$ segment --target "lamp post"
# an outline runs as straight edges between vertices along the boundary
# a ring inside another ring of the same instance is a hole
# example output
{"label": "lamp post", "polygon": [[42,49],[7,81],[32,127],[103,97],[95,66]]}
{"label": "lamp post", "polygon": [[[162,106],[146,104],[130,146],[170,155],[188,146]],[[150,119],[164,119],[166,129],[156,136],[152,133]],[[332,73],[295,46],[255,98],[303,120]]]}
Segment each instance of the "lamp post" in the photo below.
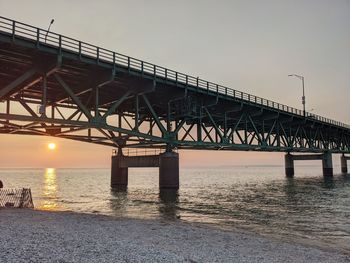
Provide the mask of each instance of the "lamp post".
{"label": "lamp post", "polygon": [[45,37],[45,44],[46,42],[48,33],[49,33],[51,25],[54,23],[54,19],[52,19],[50,23],[47,31]]}
{"label": "lamp post", "polygon": [[290,74],[287,76],[291,77],[295,77],[299,78],[302,82],[303,96],[302,96],[303,112],[304,117],[306,116],[305,105],[305,91],[304,80],[304,76],[299,75],[295,74]]}

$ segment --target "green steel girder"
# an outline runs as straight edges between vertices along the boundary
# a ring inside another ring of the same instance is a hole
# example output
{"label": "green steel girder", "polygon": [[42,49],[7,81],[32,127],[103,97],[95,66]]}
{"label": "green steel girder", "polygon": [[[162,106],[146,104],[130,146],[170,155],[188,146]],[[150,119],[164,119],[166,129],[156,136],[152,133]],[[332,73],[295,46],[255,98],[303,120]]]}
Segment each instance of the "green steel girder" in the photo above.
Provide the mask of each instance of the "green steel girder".
{"label": "green steel girder", "polygon": [[[181,79],[182,75],[163,68],[130,58],[123,62],[117,60],[122,57],[113,52],[113,61],[107,61],[99,56],[101,49],[97,49],[97,55],[85,55],[81,48],[77,51],[63,49],[61,43],[57,46],[45,44],[38,39],[28,39],[11,34],[1,32],[1,17],[0,20],[0,98],[6,104],[0,114],[0,133],[54,136],[115,147],[174,147],[182,149],[192,149],[317,152],[329,151],[334,152],[350,153],[350,129],[341,124],[295,113],[295,109],[272,102],[206,82],[201,86],[202,80],[198,79],[193,83],[187,75]],[[49,114],[38,115],[34,109],[41,104]],[[19,114],[14,109],[19,107],[25,111]],[[133,65],[140,62],[138,70]],[[177,99],[183,104],[177,105]]]}

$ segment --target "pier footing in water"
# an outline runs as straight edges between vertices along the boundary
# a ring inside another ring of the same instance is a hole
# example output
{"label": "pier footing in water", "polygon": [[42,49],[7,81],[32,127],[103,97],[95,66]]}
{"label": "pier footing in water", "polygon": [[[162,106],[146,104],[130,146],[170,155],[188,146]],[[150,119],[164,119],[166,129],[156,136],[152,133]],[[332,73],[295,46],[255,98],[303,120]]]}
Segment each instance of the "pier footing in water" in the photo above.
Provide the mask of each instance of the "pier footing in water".
{"label": "pier footing in water", "polygon": [[112,156],[111,169],[111,187],[117,189],[123,190],[124,189],[126,190],[128,183],[128,168],[124,167],[121,167],[121,160],[124,156],[117,154],[119,155],[116,155]]}
{"label": "pier footing in water", "polygon": [[327,177],[332,176],[333,176],[333,170],[332,155],[330,152],[326,152],[322,154],[301,154],[299,155],[287,153],[285,156],[285,172],[287,177],[293,177],[294,175],[294,161],[299,160],[322,160],[323,176]]}
{"label": "pier footing in water", "polygon": [[128,167],[159,167],[159,189],[168,189],[179,190],[179,154],[175,152],[165,152],[158,155],[132,156],[124,156],[120,150],[117,154],[112,156],[111,179],[111,187],[113,188],[126,189],[128,184]]}
{"label": "pier footing in water", "polygon": [[164,152],[166,153],[162,153],[159,157],[159,185],[160,189],[179,189],[179,154],[174,152]]}
{"label": "pier footing in water", "polygon": [[343,174],[347,174],[348,172],[347,161],[350,160],[350,157],[349,156],[345,156],[344,153],[341,157],[341,171]]}

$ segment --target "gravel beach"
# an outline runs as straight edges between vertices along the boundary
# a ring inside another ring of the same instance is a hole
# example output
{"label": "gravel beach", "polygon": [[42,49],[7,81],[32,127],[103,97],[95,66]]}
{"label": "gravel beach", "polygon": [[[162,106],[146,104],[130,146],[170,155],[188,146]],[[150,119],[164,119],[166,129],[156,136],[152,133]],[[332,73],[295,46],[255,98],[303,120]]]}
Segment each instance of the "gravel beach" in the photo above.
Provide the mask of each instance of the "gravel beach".
{"label": "gravel beach", "polygon": [[203,226],[171,221],[137,220],[89,214],[81,214],[70,212],[52,212],[21,209],[0,209],[0,224],[1,228],[0,241],[0,262],[11,262],[104,262],[270,262],[350,262],[350,257],[340,252],[328,251],[308,246],[280,241],[243,231],[225,231]]}

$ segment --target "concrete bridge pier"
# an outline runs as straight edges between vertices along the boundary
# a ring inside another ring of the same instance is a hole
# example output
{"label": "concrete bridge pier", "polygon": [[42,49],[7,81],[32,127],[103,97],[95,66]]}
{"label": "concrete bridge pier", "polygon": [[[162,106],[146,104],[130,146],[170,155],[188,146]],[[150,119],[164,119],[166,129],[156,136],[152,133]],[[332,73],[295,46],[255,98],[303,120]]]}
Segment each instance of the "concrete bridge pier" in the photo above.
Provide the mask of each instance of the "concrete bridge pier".
{"label": "concrete bridge pier", "polygon": [[123,155],[121,149],[120,151],[119,149],[117,154],[112,156],[111,165],[111,187],[116,189],[125,190],[127,189],[128,181],[128,168],[122,166],[122,162],[121,161],[124,156]]}
{"label": "concrete bridge pier", "polygon": [[323,155],[322,163],[323,169],[323,175],[326,177],[333,176],[333,169],[332,154],[329,152],[325,152]]}
{"label": "concrete bridge pier", "polygon": [[349,156],[345,156],[344,153],[341,157],[341,172],[345,174],[347,174],[348,173],[347,160],[350,160],[350,157]]}
{"label": "concrete bridge pier", "polygon": [[123,155],[122,150],[118,150],[118,152],[112,156],[111,171],[111,187],[122,190],[127,189],[128,181],[128,167],[159,167],[159,186],[160,190],[164,189],[177,191],[179,188],[179,154],[175,152],[171,151],[167,151],[163,153],[159,154],[149,155],[131,156],[127,156]]}
{"label": "concrete bridge pier", "polygon": [[285,169],[286,177],[293,177],[294,175],[294,161],[293,156],[289,153],[288,152],[285,156]]}
{"label": "concrete bridge pier", "polygon": [[175,152],[165,152],[159,155],[159,185],[160,189],[171,189],[178,190],[179,188],[179,154]]}
{"label": "concrete bridge pier", "polygon": [[[333,170],[332,155],[330,152],[326,152],[322,154],[301,154],[299,155],[287,153],[285,156],[285,172],[287,177],[293,177],[294,175],[294,161],[299,160],[322,160],[323,176],[328,177],[334,176],[333,175]],[[343,160],[342,158],[342,162],[343,164]]]}

